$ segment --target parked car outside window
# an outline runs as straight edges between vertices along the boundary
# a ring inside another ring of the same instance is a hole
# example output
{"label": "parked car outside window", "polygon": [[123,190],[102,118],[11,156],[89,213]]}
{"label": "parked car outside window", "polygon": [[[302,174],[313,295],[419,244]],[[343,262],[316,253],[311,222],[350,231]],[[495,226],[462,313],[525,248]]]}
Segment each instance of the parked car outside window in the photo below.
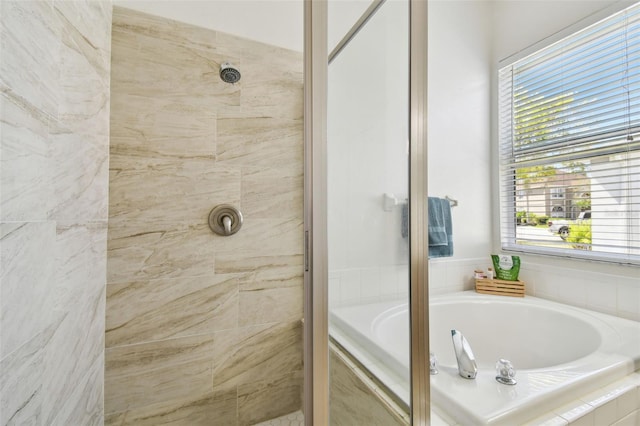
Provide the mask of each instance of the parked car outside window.
{"label": "parked car outside window", "polygon": [[548,231],[554,234],[558,234],[564,241],[569,236],[570,230],[571,225],[582,222],[582,221],[591,219],[591,211],[584,211],[579,214],[578,218],[574,221],[568,220],[558,220],[548,221]]}

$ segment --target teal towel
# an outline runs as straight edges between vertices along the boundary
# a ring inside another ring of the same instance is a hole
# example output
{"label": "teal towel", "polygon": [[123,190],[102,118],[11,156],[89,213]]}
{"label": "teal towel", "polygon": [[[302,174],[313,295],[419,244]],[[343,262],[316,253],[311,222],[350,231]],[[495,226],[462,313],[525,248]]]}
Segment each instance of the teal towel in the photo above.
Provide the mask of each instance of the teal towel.
{"label": "teal towel", "polygon": [[[448,200],[440,198],[433,198],[429,197],[428,203],[429,233],[429,258],[449,257],[453,255],[453,240],[452,225],[451,206]],[[445,236],[443,239],[441,227],[444,231]],[[432,240],[432,225],[434,229]],[[432,204],[434,213],[432,217]],[[433,223],[431,222],[433,216]]]}
{"label": "teal towel", "polygon": [[428,197],[428,242],[429,247],[440,246],[446,246],[448,242],[447,234],[445,226],[445,214],[443,210],[440,198],[432,197]]}

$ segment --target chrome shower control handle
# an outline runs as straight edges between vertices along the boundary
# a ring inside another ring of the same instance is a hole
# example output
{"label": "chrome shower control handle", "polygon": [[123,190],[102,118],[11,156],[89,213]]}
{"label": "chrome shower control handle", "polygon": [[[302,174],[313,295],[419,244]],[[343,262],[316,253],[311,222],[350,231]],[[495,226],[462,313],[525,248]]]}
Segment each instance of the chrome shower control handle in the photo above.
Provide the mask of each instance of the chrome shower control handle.
{"label": "chrome shower control handle", "polygon": [[226,215],[224,216],[223,216],[222,220],[225,232],[225,235],[230,235],[231,231],[232,219],[230,216]]}
{"label": "chrome shower control handle", "polygon": [[240,211],[236,208],[230,205],[224,204],[225,205],[220,205],[211,210],[208,219],[208,224],[212,231],[219,235],[226,236],[232,235],[239,231],[243,223],[243,217]]}
{"label": "chrome shower control handle", "polygon": [[513,366],[509,360],[503,359],[499,359],[496,365],[496,380],[500,383],[508,385],[514,385],[518,382],[514,379],[516,372]]}

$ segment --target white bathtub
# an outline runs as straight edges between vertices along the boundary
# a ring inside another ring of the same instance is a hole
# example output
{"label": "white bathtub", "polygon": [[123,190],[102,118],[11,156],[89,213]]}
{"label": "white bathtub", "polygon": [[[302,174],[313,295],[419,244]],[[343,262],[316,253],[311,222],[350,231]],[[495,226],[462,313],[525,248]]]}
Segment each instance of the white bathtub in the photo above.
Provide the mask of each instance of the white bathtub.
{"label": "white bathtub", "polygon": [[[440,373],[431,377],[432,402],[436,409],[462,424],[517,424],[540,416],[561,405],[626,376],[640,369],[640,323],[532,297],[518,298],[482,295],[474,292],[461,292],[432,298],[430,302],[430,349],[439,358]],[[331,311],[331,335],[383,381],[408,404],[409,354],[409,334],[407,305],[404,301],[378,303],[336,308]],[[458,375],[451,339],[451,329],[459,329],[469,342],[475,355],[479,370],[475,380],[464,379]],[[495,363],[500,357],[510,360],[517,371],[517,386],[507,386],[495,381]]]}

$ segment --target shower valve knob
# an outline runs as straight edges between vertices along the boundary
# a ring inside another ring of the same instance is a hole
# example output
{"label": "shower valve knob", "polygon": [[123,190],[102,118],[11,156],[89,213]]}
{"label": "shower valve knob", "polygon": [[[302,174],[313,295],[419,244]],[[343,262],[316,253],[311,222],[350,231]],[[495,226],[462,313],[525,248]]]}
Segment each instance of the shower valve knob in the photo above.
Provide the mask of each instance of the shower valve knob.
{"label": "shower valve knob", "polygon": [[243,222],[243,218],[241,212],[236,208],[230,205],[220,205],[211,210],[208,220],[208,224],[212,231],[219,235],[226,236],[232,235],[239,231]]}

